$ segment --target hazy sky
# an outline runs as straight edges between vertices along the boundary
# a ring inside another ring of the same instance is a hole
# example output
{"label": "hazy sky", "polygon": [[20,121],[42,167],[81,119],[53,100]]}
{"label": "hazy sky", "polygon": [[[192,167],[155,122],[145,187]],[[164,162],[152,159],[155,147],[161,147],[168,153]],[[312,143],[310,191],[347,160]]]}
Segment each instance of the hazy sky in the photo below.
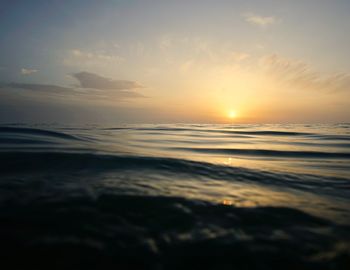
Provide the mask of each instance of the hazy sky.
{"label": "hazy sky", "polygon": [[148,0],[80,1],[48,0],[0,0],[0,122],[124,123],[161,123],[186,122],[209,123],[259,123],[350,122],[350,0],[197,0]]}

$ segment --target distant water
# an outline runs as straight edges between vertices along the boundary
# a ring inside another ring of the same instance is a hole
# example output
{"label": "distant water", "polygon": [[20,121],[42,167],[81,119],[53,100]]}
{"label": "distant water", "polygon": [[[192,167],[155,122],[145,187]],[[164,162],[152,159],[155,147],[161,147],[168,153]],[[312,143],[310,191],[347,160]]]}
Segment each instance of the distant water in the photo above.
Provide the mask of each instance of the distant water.
{"label": "distant water", "polygon": [[200,267],[204,269],[350,269],[350,124],[325,125],[165,125],[77,126],[8,124],[0,126],[0,247],[2,251],[2,264],[10,264],[12,268],[34,266],[49,269],[103,269],[109,267],[124,269],[183,269]]}

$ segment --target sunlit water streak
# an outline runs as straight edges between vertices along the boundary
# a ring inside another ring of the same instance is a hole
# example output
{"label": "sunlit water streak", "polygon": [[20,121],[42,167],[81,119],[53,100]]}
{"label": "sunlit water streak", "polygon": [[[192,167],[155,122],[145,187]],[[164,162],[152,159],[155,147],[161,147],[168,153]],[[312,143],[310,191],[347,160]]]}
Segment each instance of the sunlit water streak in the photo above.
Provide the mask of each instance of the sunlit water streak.
{"label": "sunlit water streak", "polygon": [[[109,250],[115,250],[127,257],[138,257],[138,262],[134,267],[154,267],[158,264],[168,268],[170,261],[174,269],[194,264],[181,250],[187,250],[194,255],[190,247],[194,245],[201,249],[197,255],[204,257],[221,248],[224,258],[232,251],[243,256],[256,256],[272,269],[279,268],[281,264],[272,265],[270,259],[275,256],[287,256],[290,264],[304,265],[306,269],[320,266],[332,269],[340,269],[349,262],[350,188],[350,125],[174,125],[71,126],[53,125],[8,125],[0,126],[0,200],[1,236],[11,258],[18,249],[28,252],[27,247],[35,254],[48,246],[54,249],[63,244],[71,251],[72,245],[87,248],[108,265],[129,265],[120,258],[115,262]],[[260,267],[239,260],[239,267],[255,269]],[[187,257],[185,264],[173,264],[173,259]],[[77,257],[86,255],[80,248],[75,251]],[[222,258],[224,265],[230,265],[232,261]],[[309,236],[307,246],[304,234]],[[263,247],[268,247],[270,251],[263,251]],[[125,233],[128,237],[120,238]],[[53,255],[48,251],[48,258]]]}

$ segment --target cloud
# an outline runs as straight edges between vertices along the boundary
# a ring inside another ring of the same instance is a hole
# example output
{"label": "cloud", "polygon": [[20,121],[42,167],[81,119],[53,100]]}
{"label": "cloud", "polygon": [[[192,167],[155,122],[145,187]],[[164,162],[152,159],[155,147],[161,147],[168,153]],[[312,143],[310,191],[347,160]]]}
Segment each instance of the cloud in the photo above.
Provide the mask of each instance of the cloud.
{"label": "cloud", "polygon": [[21,74],[24,75],[28,75],[38,72],[38,70],[36,69],[32,69],[22,68],[21,70]]}
{"label": "cloud", "polygon": [[240,62],[245,60],[249,58],[250,56],[249,54],[242,52],[232,52],[230,55],[230,59],[231,59],[236,62]]}
{"label": "cloud", "polygon": [[20,83],[8,83],[10,84],[6,84],[0,85],[0,88],[7,88],[18,89],[29,90],[37,92],[57,93],[71,93],[75,90],[71,88],[70,88],[53,85],[45,84],[40,84]]}
{"label": "cloud", "polygon": [[24,94],[22,91],[27,91],[26,94],[32,97],[47,96],[71,99],[78,98],[82,100],[87,99],[114,101],[122,100],[126,99],[144,97],[144,96],[132,90],[143,87],[136,82],[124,80],[112,80],[93,73],[83,72],[72,74],[79,82],[81,86],[73,87],[69,87],[47,84],[23,83],[6,83],[0,84],[0,89],[6,91],[17,90]]}
{"label": "cloud", "polygon": [[245,17],[245,21],[253,25],[256,25],[262,27],[266,27],[270,25],[275,24],[277,21],[275,17],[271,16],[265,16],[267,17],[262,16],[252,13],[248,13],[243,15],[244,19]]}
{"label": "cloud", "polygon": [[168,35],[166,35],[162,36],[159,40],[159,47],[161,50],[165,50],[171,47],[173,43],[172,37]]}
{"label": "cloud", "polygon": [[348,73],[322,74],[313,70],[308,64],[302,61],[289,59],[280,56],[275,54],[263,57],[260,61],[260,64],[263,68],[266,71],[276,79],[281,82],[286,83],[294,87],[305,89],[321,90],[331,92],[346,91],[350,91],[350,74]]}
{"label": "cloud", "polygon": [[146,52],[146,48],[143,42],[138,41],[138,42],[131,44],[129,48],[130,49],[130,53],[135,56],[140,57],[144,56]]}
{"label": "cloud", "polygon": [[115,80],[101,76],[97,74],[86,72],[80,72],[72,75],[75,78],[79,81],[81,89],[82,88],[87,88],[105,90],[130,90],[144,87],[138,83],[133,81],[123,80]]}
{"label": "cloud", "polygon": [[69,50],[67,55],[66,56],[63,60],[63,64],[67,66],[90,67],[96,67],[100,66],[104,67],[111,64],[119,64],[123,62],[124,58],[120,57],[120,56],[108,53],[104,51],[91,51],[91,52],[78,49],[71,49],[73,50]]}
{"label": "cloud", "polygon": [[77,99],[80,101],[92,99],[96,101],[102,100],[113,101],[120,101],[125,99],[145,97],[137,92],[123,90],[111,93],[109,90],[84,89],[64,87],[55,85],[45,84],[38,84],[10,83],[8,84],[1,84],[0,87],[1,90],[10,91],[14,90],[25,91],[31,91],[26,93],[31,97],[38,97],[42,98],[46,96],[47,97],[53,97],[70,100]]}

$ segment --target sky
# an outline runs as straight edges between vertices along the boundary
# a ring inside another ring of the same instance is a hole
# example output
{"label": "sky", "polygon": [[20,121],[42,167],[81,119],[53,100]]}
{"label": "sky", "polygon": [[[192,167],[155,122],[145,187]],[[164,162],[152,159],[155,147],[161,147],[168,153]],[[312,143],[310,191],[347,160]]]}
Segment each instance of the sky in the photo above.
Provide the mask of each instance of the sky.
{"label": "sky", "polygon": [[49,123],[257,123],[333,123],[350,122],[350,15],[350,0],[344,0],[111,0],[32,0],[0,0],[0,122]]}

